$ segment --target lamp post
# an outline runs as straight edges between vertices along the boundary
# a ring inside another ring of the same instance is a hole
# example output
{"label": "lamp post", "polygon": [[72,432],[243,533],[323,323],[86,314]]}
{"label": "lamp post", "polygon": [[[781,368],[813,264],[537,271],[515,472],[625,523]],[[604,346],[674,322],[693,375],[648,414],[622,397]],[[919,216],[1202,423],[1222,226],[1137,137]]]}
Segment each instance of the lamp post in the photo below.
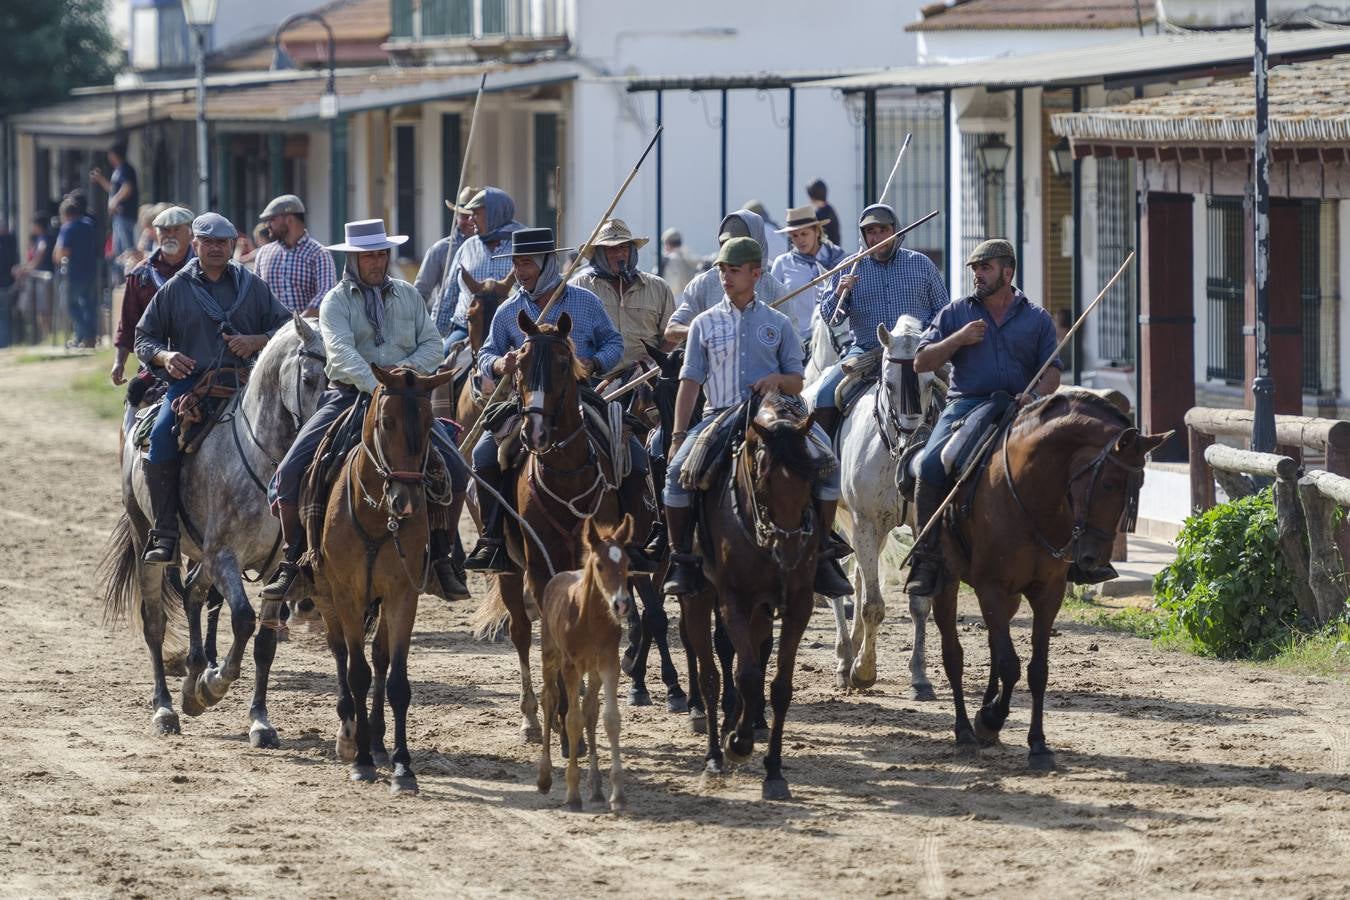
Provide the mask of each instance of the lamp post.
{"label": "lamp post", "polygon": [[206,35],[216,19],[217,0],[182,0],[182,7],[187,26],[192,30],[196,46],[196,129],[198,184],[198,197],[197,210],[199,214],[209,210],[209,150],[206,117],[206,92],[205,75]]}
{"label": "lamp post", "polygon": [[1252,383],[1253,403],[1253,425],[1251,449],[1263,452],[1273,452],[1276,444],[1274,383],[1270,375],[1268,266],[1270,233],[1269,226],[1269,188],[1266,0],[1255,0],[1254,31],[1255,37],[1253,69],[1255,92],[1255,131],[1253,177],[1253,192],[1255,312],[1254,332],[1256,369]]}
{"label": "lamp post", "polygon": [[338,166],[338,107],[335,83],[335,37],[330,25],[321,14],[310,12],[303,12],[290,16],[281,23],[274,32],[274,50],[271,70],[276,71],[296,68],[294,62],[281,46],[281,36],[287,29],[303,21],[313,21],[320,25],[326,33],[328,73],[325,92],[320,98],[318,113],[320,118],[328,121],[330,164],[333,180],[332,203],[334,230],[340,231],[345,214],[345,175],[345,159],[342,165]]}
{"label": "lamp post", "polygon": [[[991,186],[995,193],[1004,191],[1004,176],[1012,150],[1001,135],[996,134],[977,146],[975,153],[978,164],[986,184]],[[1006,226],[1006,222],[996,224],[991,222],[990,215],[994,205],[986,202],[984,207],[986,237],[993,236],[993,231],[1000,231]]]}

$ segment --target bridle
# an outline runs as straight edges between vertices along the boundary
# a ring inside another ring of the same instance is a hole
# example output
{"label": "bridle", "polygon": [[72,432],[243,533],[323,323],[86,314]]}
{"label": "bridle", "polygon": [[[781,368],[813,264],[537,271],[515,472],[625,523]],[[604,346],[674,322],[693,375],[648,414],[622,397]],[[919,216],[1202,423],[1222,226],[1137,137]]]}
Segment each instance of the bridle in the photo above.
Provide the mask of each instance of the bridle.
{"label": "bridle", "polygon": [[[1075,561],[1079,553],[1078,543],[1084,537],[1107,541],[1114,539],[1114,535],[1089,524],[1093,496],[1105,466],[1110,463],[1126,472],[1126,503],[1120,522],[1120,529],[1126,532],[1133,532],[1137,516],[1139,496],[1144,476],[1144,466],[1125,463],[1112,453],[1120,439],[1130,428],[1123,428],[1109,439],[1092,460],[1075,470],[1066,483],[1065,492],[1074,521],[1070,538],[1062,545],[1057,547],[1048,540],[1037,525],[1018,494],[1010,465],[1008,450],[1009,438],[1012,428],[1008,428],[1004,434],[1002,453],[1006,484],[1016,505],[1029,524],[1032,535],[1040,546],[1056,559],[1062,559],[1072,551]],[[1077,508],[1072,491],[1073,484],[1089,473],[1091,477],[1081,511]]]}
{"label": "bridle", "polygon": [[310,350],[302,343],[297,350],[296,357],[300,364],[295,381],[295,410],[289,410],[295,427],[298,433],[303,424],[300,413],[303,407],[303,399],[302,392],[305,375],[302,362],[306,359],[317,361],[326,366],[327,360],[326,353]]}
{"label": "bridle", "polygon": [[[780,578],[782,597],[785,602],[788,587],[786,575],[806,555],[803,551],[816,539],[813,505],[809,503],[805,505],[800,525],[795,528],[784,528],[764,517],[755,489],[755,479],[749,458],[748,440],[744,439],[736,455],[736,464],[733,477],[728,480],[732,515],[746,537],[754,546],[770,555],[775,565],[784,577]],[[748,499],[748,523],[739,494],[743,489]]]}

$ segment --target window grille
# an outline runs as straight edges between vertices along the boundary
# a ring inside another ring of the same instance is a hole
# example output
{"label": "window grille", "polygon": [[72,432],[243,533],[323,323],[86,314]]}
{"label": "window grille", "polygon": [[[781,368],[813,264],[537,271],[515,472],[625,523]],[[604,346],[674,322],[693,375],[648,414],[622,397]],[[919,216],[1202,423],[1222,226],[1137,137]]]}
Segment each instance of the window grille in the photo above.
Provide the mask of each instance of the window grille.
{"label": "window grille", "polygon": [[1243,337],[1242,333],[1245,309],[1245,243],[1243,198],[1212,196],[1207,199],[1207,267],[1206,290],[1207,316],[1207,377],[1233,383],[1243,382],[1245,371]]}
{"label": "window grille", "polygon": [[1302,389],[1306,394],[1336,396],[1339,383],[1339,316],[1337,287],[1339,283],[1337,202],[1311,199],[1302,201],[1300,225],[1300,252],[1302,327]]}
{"label": "window grille", "polygon": [[[1097,159],[1097,234],[1098,242],[1097,263],[1099,283],[1106,284],[1135,246],[1135,201],[1133,164],[1131,160]],[[1115,365],[1132,365],[1135,361],[1135,268],[1130,266],[1101,303],[1097,325],[1098,357],[1104,363]]]}
{"label": "window grille", "polygon": [[1007,238],[1006,211],[1005,174],[982,172],[977,153],[978,147],[996,140],[999,135],[961,131],[962,160],[961,174],[962,182],[962,241],[959,258],[963,260],[983,241],[990,238]]}
{"label": "window grille", "polygon": [[[944,137],[943,105],[940,98],[919,97],[906,99],[899,105],[879,108],[877,114],[877,168],[875,180],[878,187],[883,186],[907,133],[912,135],[910,146],[885,201],[894,208],[902,225],[913,221],[944,204],[944,163],[946,152]],[[944,218],[940,216],[905,236],[904,245],[929,256],[940,270],[944,270]],[[841,233],[846,244],[851,248],[856,241],[856,229],[849,223],[841,223]],[[864,198],[866,205],[874,202],[876,197]]]}

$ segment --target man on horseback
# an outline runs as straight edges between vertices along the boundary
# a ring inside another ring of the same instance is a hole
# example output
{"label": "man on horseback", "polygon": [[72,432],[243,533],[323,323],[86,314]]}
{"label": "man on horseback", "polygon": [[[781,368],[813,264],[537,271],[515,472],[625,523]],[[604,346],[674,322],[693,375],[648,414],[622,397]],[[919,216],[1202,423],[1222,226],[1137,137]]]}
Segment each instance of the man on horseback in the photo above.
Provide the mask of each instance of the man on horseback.
{"label": "man on horseback", "polygon": [[[114,341],[115,359],[110,375],[113,385],[122,385],[126,380],[124,374],[127,357],[134,349],[136,327],[153,297],[164,284],[183,267],[193,254],[191,248],[193,213],[186,208],[175,206],[160,212],[152,222],[158,247],[150,256],[127,275],[119,322]],[[144,394],[144,386],[138,392]]]}
{"label": "man on horseback", "polygon": [[[790,291],[810,281],[839,263],[846,256],[841,248],[825,239],[823,226],[829,223],[829,219],[817,219],[815,208],[809,205],[787,210],[786,226],[776,230],[787,235],[793,247],[773,260],[770,273]],[[826,299],[828,288],[822,284],[816,291],[803,293],[782,310],[792,319],[803,342],[810,338],[812,323],[812,311]]]}
{"label": "man on horseback", "polygon": [[175,402],[192,391],[207,374],[226,369],[249,369],[249,359],[261,350],[273,333],[292,317],[264,282],[231,260],[238,234],[227,218],[210,211],[192,221],[193,247],[197,255],[156,292],[136,328],[135,352],[138,358],[167,376],[170,385],[151,432],[145,471],[155,522],[143,560],[149,563],[167,564],[177,560],[179,476],[180,462],[178,438],[175,432]]}
{"label": "man on horseback", "polygon": [[[1014,399],[1021,405],[1058,389],[1064,364],[1056,357],[1031,394],[1021,394],[1044,362],[1054,354],[1058,341],[1053,321],[1046,309],[1032,304],[1024,293],[1012,285],[1016,269],[1016,254],[1008,240],[990,239],[978,245],[965,262],[973,270],[974,294],[948,304],[933,320],[922,339],[914,362],[917,373],[933,372],[949,361],[953,364],[948,400],[920,457],[915,496],[918,528],[924,528],[937,510],[951,486],[942,451],[952,437],[956,424],[999,393]],[[937,588],[943,562],[939,528],[931,528],[914,550],[914,560],[905,590],[913,595],[931,596]]]}
{"label": "man on horseback", "polygon": [[[555,324],[565,311],[572,321],[570,336],[578,358],[591,378],[616,367],[623,356],[623,338],[615,328],[598,297],[589,290],[569,283],[541,321],[540,310],[558,287],[562,273],[552,228],[526,228],[514,232],[509,253],[517,286],[516,293],[496,310],[487,340],[480,352],[480,370],[485,381],[511,377],[516,369],[518,356],[527,338],[518,325],[518,314],[523,311],[538,324]],[[493,572],[514,571],[504,548],[502,512],[498,499],[489,492],[480,495],[484,525],[482,538],[465,562],[465,568]],[[476,475],[502,494],[503,474],[498,457],[497,437],[487,428],[472,451],[473,468]],[[647,458],[636,438],[629,441],[633,469],[620,487],[620,501],[627,509],[632,502],[640,502],[647,469]]]}
{"label": "man on horseback", "polygon": [[510,255],[499,252],[513,232],[525,227],[514,219],[515,209],[512,198],[503,190],[489,186],[475,194],[464,208],[472,214],[476,231],[462,243],[452,260],[439,303],[433,310],[435,324],[445,340],[445,348],[467,337],[469,332],[468,314],[475,293],[461,274],[467,275],[488,290],[494,290],[512,271]]}
{"label": "man on horseback", "polygon": [[440,305],[443,295],[453,287],[446,277],[452,266],[459,249],[467,239],[476,233],[476,225],[473,211],[467,207],[468,202],[479,192],[477,188],[466,186],[461,191],[456,201],[446,200],[445,204],[453,215],[451,233],[432,244],[425,253],[413,283],[431,311]]}
{"label": "man on horseback", "polygon": [[[324,343],[329,390],[321,397],[319,409],[305,424],[278,467],[275,481],[276,505],[285,544],[285,557],[272,581],[261,591],[265,600],[285,599],[298,573],[298,563],[308,543],[299,508],[302,481],[329,426],[379,384],[370,365],[386,368],[409,368],[425,376],[434,373],[442,360],[440,337],[420,295],[411,284],[388,276],[393,249],[409,240],[406,236],[386,234],[382,219],[346,223],[346,242],[326,248],[347,253],[343,278],[327,295],[320,306],[319,324]],[[458,522],[468,482],[468,469],[439,420],[432,424],[432,440],[449,474],[451,485],[448,520],[452,529]],[[469,596],[449,557],[453,539],[449,529],[434,529],[429,536],[432,562],[444,599],[463,599]]]}
{"label": "man on horseback", "polygon": [[[924,254],[902,248],[898,240],[883,249],[863,258],[858,265],[856,274],[842,273],[837,277],[832,294],[820,307],[821,318],[828,323],[835,315],[844,292],[850,293],[847,311],[854,342],[841,361],[826,370],[815,386],[813,405],[817,421],[829,434],[833,434],[839,422],[836,392],[846,373],[844,366],[847,362],[879,347],[878,324],[890,330],[902,315],[911,315],[928,325],[949,300],[940,272]],[[859,224],[865,246],[872,247],[893,235],[899,226],[895,211],[887,204],[875,204],[864,209]]]}
{"label": "man on horseback", "polygon": [[[755,290],[762,272],[762,248],[750,237],[735,237],[723,243],[716,262],[724,299],[692,320],[675,411],[672,452],[664,493],[668,531],[673,548],[671,573],[662,589],[669,594],[683,595],[697,592],[705,585],[699,556],[692,553],[694,519],[690,492],[681,484],[681,472],[695,442],[690,439],[706,428],[721,411],[749,400],[753,393],[800,394],[803,386],[803,353],[790,319],[758,298]],[[829,475],[814,486],[820,547],[813,590],[829,597],[852,594],[852,587],[839,568],[830,537],[840,492],[838,466],[833,466]],[[700,389],[706,393],[709,412],[699,423],[688,424]],[[830,454],[828,438],[813,424],[814,439],[821,452]]]}
{"label": "man on horseback", "polygon": [[594,241],[595,248],[589,266],[581,269],[571,282],[596,294],[624,340],[624,352],[620,363],[604,375],[611,375],[629,368],[646,355],[644,342],[660,346],[667,323],[675,309],[673,292],[661,277],[640,271],[638,267],[638,251],[649,242],[647,238],[634,237],[626,224],[621,219],[608,219]]}

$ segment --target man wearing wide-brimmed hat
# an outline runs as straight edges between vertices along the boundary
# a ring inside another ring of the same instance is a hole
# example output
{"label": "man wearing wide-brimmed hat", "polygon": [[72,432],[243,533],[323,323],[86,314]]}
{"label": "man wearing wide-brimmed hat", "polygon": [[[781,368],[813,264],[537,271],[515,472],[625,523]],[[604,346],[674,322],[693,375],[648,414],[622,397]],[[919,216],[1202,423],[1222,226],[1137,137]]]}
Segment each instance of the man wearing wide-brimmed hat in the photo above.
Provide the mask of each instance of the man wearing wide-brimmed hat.
{"label": "man wearing wide-brimmed hat", "polygon": [[[792,248],[775,258],[770,269],[772,275],[790,292],[837,265],[846,255],[838,246],[825,239],[824,226],[827,220],[817,219],[815,207],[809,205],[790,209],[786,213],[786,225],[776,231],[787,236]],[[804,342],[810,337],[812,313],[828,295],[829,287],[823,283],[814,291],[807,291],[779,309],[789,316]]]}
{"label": "man wearing wide-brimmed hat", "polygon": [[661,346],[666,325],[675,308],[674,296],[668,285],[659,277],[641,271],[638,267],[638,251],[649,242],[646,237],[635,237],[622,219],[609,219],[604,222],[597,237],[589,266],[580,270],[571,283],[590,290],[599,297],[609,317],[624,339],[624,352],[621,362],[608,374],[626,369],[646,354],[644,343]]}
{"label": "man wearing wide-brimmed hat", "polygon": [[447,276],[458,249],[467,239],[475,234],[476,228],[473,213],[468,207],[468,203],[479,192],[479,188],[467,186],[460,191],[456,203],[446,199],[445,204],[454,216],[450,234],[433,243],[426,252],[413,283],[431,310],[436,308],[448,285]]}
{"label": "man wearing wide-brimmed hat", "polygon": [[336,280],[335,264],[331,255],[308,233],[305,221],[306,209],[299,196],[286,193],[271,200],[259,215],[259,221],[268,227],[272,240],[257,250],[253,258],[256,274],[268,285],[287,308],[309,317],[316,317],[321,300],[333,286]]}
{"label": "man wearing wide-brimmed hat", "polygon": [[134,349],[136,327],[154,295],[193,255],[191,247],[193,212],[181,206],[172,206],[157,214],[152,221],[158,248],[127,275],[118,325],[114,340],[116,351],[115,359],[110,375],[113,384],[120,385],[125,381],[124,370],[128,356]]}
{"label": "man wearing wide-brimmed hat", "polygon": [[[383,220],[373,219],[346,223],[344,242],[326,248],[347,254],[342,280],[322,299],[318,321],[324,342],[329,388],[320,399],[319,409],[306,423],[278,467],[275,479],[276,508],[285,541],[285,557],[272,581],[262,590],[263,599],[284,600],[297,575],[299,560],[306,548],[306,533],[298,510],[303,476],[329,426],[364,394],[371,395],[378,384],[371,364],[387,368],[406,367],[426,376],[434,373],[442,361],[441,340],[422,298],[411,284],[388,276],[394,249],[409,240],[405,235],[387,235]],[[440,422],[433,420],[432,439],[450,475],[452,496],[448,506],[448,520],[454,529],[462,511],[469,470]],[[430,556],[444,600],[467,598],[469,592],[455,572],[450,557],[452,531],[434,528],[430,535]]]}
{"label": "man wearing wide-brimmed hat", "polygon": [[512,270],[510,254],[502,253],[513,232],[525,227],[515,219],[515,207],[512,198],[503,190],[489,185],[475,194],[463,207],[472,214],[475,224],[475,233],[466,239],[452,259],[440,300],[432,309],[437,328],[448,344],[468,334],[468,310],[475,295],[461,272],[470,276],[475,284],[491,283],[495,285],[505,280]]}

